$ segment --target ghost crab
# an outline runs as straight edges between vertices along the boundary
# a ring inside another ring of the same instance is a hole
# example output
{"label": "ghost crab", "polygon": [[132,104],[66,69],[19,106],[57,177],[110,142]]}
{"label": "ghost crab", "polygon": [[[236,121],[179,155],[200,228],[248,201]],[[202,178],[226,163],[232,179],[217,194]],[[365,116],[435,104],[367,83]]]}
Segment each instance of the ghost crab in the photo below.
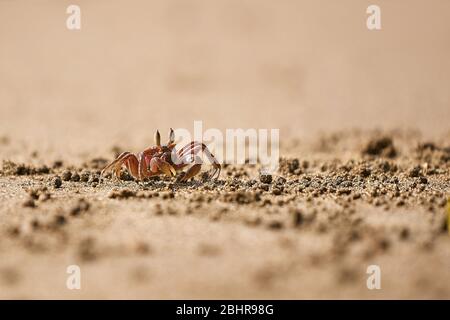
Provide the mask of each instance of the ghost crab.
{"label": "ghost crab", "polygon": [[158,130],[155,134],[155,140],[156,146],[147,148],[143,151],[136,154],[129,152],[123,152],[113,161],[102,170],[101,175],[103,175],[111,169],[115,177],[119,179],[121,167],[124,166],[133,177],[137,180],[143,180],[150,177],[164,174],[170,177],[175,176],[177,172],[190,165],[190,166],[180,180],[181,182],[185,182],[199,173],[202,165],[202,161],[198,154],[202,150],[213,166],[212,173],[209,174],[208,179],[214,178],[217,175],[216,179],[220,176],[221,166],[214,156],[209,150],[205,144],[195,141],[189,143],[178,151],[176,151],[175,134],[171,127],[169,134],[169,142],[165,145],[161,145],[161,138]]}

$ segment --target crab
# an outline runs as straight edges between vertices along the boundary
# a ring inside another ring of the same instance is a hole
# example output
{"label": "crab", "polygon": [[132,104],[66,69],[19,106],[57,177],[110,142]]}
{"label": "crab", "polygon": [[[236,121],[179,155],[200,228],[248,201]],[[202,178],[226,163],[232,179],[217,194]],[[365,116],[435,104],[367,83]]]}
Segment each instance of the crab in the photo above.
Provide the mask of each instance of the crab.
{"label": "crab", "polygon": [[130,175],[134,177],[136,180],[141,181],[147,178],[163,174],[172,177],[176,176],[179,171],[189,166],[187,170],[179,180],[181,182],[187,181],[199,173],[203,163],[198,154],[201,150],[206,156],[213,167],[207,178],[210,179],[219,177],[221,169],[221,165],[209,150],[205,144],[195,141],[190,142],[178,151],[175,148],[175,134],[172,127],[169,132],[169,142],[165,145],[161,145],[161,137],[158,129],[155,134],[155,142],[156,146],[150,147],[136,154],[129,152],[123,152],[113,161],[102,170],[101,175],[103,175],[112,169],[114,177],[119,178],[122,166],[125,166]]}

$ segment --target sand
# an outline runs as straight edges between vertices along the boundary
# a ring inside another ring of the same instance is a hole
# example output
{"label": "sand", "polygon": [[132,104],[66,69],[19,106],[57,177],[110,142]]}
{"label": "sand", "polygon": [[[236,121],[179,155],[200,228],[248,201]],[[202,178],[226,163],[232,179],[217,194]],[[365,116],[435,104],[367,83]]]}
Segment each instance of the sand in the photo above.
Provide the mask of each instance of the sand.
{"label": "sand", "polygon": [[[365,26],[367,2],[284,1],[257,1],[167,1],[150,4],[146,1],[78,1],[82,11],[82,30],[70,31],[65,28],[66,8],[70,3],[51,1],[0,1],[0,298],[60,298],[64,299],[99,298],[137,299],[252,298],[258,299],[349,298],[374,299],[450,298],[450,245],[446,207],[450,192],[450,102],[449,23],[450,3],[442,1],[432,5],[424,1],[378,1],[382,9],[383,29],[371,33]],[[165,133],[170,127],[192,129],[195,120],[202,120],[205,128],[280,129],[280,170],[270,177],[260,175],[260,165],[225,165],[218,181],[202,181],[202,174],[185,184],[163,177],[142,182],[99,177],[100,170],[121,151],[139,152],[153,143],[155,129]],[[69,265],[81,267],[81,290],[69,290],[66,285]],[[381,289],[369,290],[367,268],[374,264],[381,268]]]}

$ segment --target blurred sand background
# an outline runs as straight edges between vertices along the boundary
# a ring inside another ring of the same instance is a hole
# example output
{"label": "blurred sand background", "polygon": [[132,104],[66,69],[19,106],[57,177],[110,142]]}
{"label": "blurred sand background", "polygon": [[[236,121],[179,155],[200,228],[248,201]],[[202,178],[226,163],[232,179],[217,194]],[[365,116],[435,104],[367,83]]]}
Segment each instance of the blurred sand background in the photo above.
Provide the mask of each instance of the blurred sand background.
{"label": "blurred sand background", "polygon": [[427,136],[449,131],[450,101],[450,41],[450,3],[444,0],[424,1],[375,1],[382,9],[382,31],[369,31],[366,27],[366,9],[373,1],[224,1],[75,1],[82,9],[82,29],[70,32],[65,26],[67,6],[74,1],[40,1],[0,0],[0,132],[28,141],[33,141],[38,149],[57,149],[63,154],[75,154],[102,148],[104,143],[117,142],[139,148],[150,143],[155,129],[160,128],[164,132],[170,127],[192,128],[194,120],[203,120],[205,128],[280,128],[282,137],[303,137],[319,132],[353,127],[370,128],[418,128]]}
{"label": "blurred sand background", "polygon": [[[319,134],[350,129],[417,130],[426,138],[441,138],[450,132],[450,2],[446,0],[339,0],[283,0],[200,0],[132,1],[110,0],[44,1],[0,0],[0,136],[7,136],[10,146],[1,149],[0,160],[30,162],[30,154],[36,150],[40,163],[63,159],[64,163],[74,164],[99,155],[111,157],[111,146],[117,145],[135,152],[153,143],[153,133],[158,127],[164,135],[169,127],[192,129],[194,120],[202,120],[205,128],[279,128],[282,142],[314,138]],[[240,287],[227,276],[242,275],[242,266],[255,266],[252,256],[264,255],[278,236],[264,230],[249,231],[243,226],[210,224],[208,220],[171,217],[142,224],[135,219],[146,216],[142,213],[128,220],[127,214],[144,211],[142,206],[120,204],[116,209],[117,219],[104,217],[90,225],[100,229],[109,226],[103,237],[115,242],[126,224],[139,227],[134,236],[151,233],[158,249],[162,257],[151,262],[157,271],[152,279],[164,279],[166,284],[157,281],[150,291],[134,282],[123,285],[111,283],[111,279],[123,280],[120,271],[135,267],[134,260],[121,259],[88,266],[87,279],[95,287],[79,293],[57,287],[65,272],[53,279],[48,273],[52,265],[64,266],[72,262],[64,255],[35,256],[19,250],[17,254],[2,246],[3,261],[10,266],[29,265],[32,275],[23,279],[19,287],[2,293],[0,297],[128,298],[237,297],[241,298],[376,297],[448,297],[448,287],[420,293],[402,285],[401,280],[392,276],[391,290],[381,295],[374,295],[361,286],[347,290],[327,284],[332,267],[319,270],[312,279],[307,274],[271,291],[263,291],[245,283]],[[219,262],[210,261],[180,271],[180,260],[192,263],[194,258],[187,253],[194,244],[188,241],[196,237],[205,242],[214,237],[217,243],[235,239]],[[380,5],[382,14],[382,31],[369,31],[366,27],[366,8],[371,4]],[[66,7],[74,3],[81,7],[82,30],[71,31],[66,28]],[[2,196],[9,210],[13,210],[19,191],[3,189]],[[196,280],[204,274],[206,279],[216,279],[209,272],[214,268],[226,276],[214,283]],[[233,252],[242,252],[243,264],[233,264]],[[181,245],[179,260],[169,253]],[[273,259],[281,261],[284,256],[273,251]],[[389,267],[399,275],[403,272],[393,264]],[[417,267],[425,269],[425,257]],[[311,251],[315,241],[306,240]],[[301,237],[293,241],[304,247]],[[400,258],[401,263],[410,264],[411,260]],[[138,282],[141,269],[137,266]]]}

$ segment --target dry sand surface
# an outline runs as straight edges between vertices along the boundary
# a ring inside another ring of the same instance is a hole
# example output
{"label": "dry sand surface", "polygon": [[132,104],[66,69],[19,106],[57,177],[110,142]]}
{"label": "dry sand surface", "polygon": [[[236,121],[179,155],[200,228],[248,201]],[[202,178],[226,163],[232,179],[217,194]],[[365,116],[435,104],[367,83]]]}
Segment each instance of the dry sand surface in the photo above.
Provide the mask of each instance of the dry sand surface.
{"label": "dry sand surface", "polygon": [[[272,298],[276,299],[309,298],[450,298],[450,237],[448,232],[446,206],[450,191],[450,1],[444,1],[324,1],[219,1],[77,1],[82,11],[82,30],[70,31],[65,27],[66,9],[71,1],[0,1],[0,216],[0,298]],[[260,176],[259,165],[225,165],[218,181],[204,181],[201,175],[186,183],[163,177],[142,182],[133,181],[124,173],[121,181],[99,176],[100,170],[121,151],[137,152],[152,144],[157,127],[164,133],[171,127],[192,129],[194,120],[201,120],[206,128],[280,128],[280,170],[272,176]],[[382,31],[369,31],[366,27],[366,7],[375,2],[382,8]],[[68,265],[80,265],[82,290],[67,290]],[[381,290],[367,290],[368,265],[381,267]]]}

